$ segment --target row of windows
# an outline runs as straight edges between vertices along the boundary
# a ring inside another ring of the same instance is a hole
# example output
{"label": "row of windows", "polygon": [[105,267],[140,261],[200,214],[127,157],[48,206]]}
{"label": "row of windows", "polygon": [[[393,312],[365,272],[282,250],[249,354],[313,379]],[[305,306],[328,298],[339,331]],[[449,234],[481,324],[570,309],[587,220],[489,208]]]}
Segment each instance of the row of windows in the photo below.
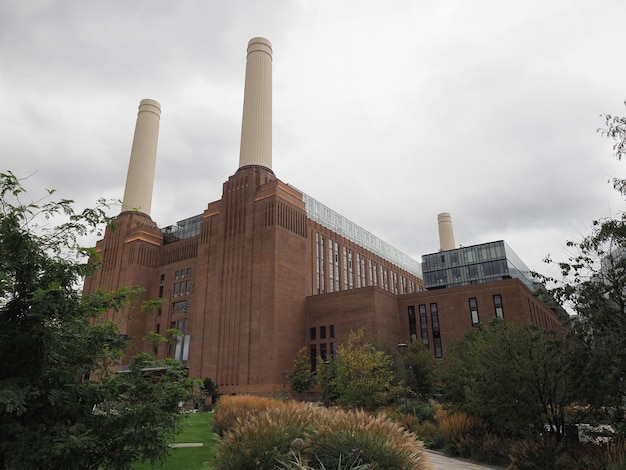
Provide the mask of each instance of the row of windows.
{"label": "row of windows", "polygon": [[316,233],[315,248],[316,261],[315,265],[316,273],[316,290],[317,294],[329,293],[368,286],[378,286],[395,294],[404,294],[416,292],[417,286],[415,282],[393,271],[371,259],[367,259],[360,253],[354,253],[352,249],[345,246],[340,247],[337,241],[330,239],[326,240],[323,234]]}
{"label": "row of windows", "polygon": [[[309,340],[314,341],[318,339],[318,328],[312,326],[309,330]],[[326,339],[327,331],[327,326],[319,326],[319,339]],[[328,334],[330,338],[335,338],[336,334],[336,330],[335,325],[330,325],[328,328]]]}
{"label": "row of windows", "polygon": [[[430,341],[428,327],[429,312],[430,314],[432,341],[435,357],[442,358],[442,353],[441,332],[439,323],[437,303],[430,303],[428,311],[426,303],[418,305],[418,317],[416,317],[415,306],[408,306],[409,330],[411,341],[417,341],[418,337],[421,341],[425,349],[430,350]],[[479,308],[477,298],[473,297],[468,299],[469,313],[470,320],[473,327],[479,327],[480,323]],[[495,294],[493,297],[493,306],[496,318],[504,318],[502,298],[500,294]]]}

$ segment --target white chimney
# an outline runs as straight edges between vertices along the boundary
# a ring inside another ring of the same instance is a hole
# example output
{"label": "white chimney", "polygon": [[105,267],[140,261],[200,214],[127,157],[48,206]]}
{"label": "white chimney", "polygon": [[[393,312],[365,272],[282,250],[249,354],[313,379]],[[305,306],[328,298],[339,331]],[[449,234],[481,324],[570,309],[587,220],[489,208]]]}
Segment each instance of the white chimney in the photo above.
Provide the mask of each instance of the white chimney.
{"label": "white chimney", "polygon": [[122,211],[138,211],[149,216],[150,214],[154,179],[159,128],[161,111],[159,102],[149,99],[144,99],[140,103],[136,124],[122,206]]}
{"label": "white chimney", "polygon": [[451,215],[448,213],[441,213],[437,215],[438,219],[438,225],[440,245],[440,251],[444,251],[451,250],[456,248],[454,237]]}
{"label": "white chimney", "polygon": [[257,37],[250,40],[248,44],[245,83],[239,168],[251,165],[257,165],[265,167],[271,170],[272,166],[272,45],[266,38]]}

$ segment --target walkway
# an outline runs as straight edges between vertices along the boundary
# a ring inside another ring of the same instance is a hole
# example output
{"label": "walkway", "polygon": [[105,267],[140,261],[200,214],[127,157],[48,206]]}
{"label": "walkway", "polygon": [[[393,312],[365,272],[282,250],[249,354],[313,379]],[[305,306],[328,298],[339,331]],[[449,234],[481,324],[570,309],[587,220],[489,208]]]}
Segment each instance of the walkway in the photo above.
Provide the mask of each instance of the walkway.
{"label": "walkway", "polygon": [[474,463],[463,459],[449,457],[442,453],[429,450],[425,450],[433,470],[504,470],[504,467],[500,467],[483,464]]}

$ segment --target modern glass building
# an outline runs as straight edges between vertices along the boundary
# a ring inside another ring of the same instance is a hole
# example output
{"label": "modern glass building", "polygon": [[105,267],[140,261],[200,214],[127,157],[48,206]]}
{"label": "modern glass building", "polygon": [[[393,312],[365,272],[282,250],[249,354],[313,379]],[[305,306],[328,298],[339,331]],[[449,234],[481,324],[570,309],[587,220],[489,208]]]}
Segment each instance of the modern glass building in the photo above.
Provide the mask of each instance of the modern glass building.
{"label": "modern glass building", "polygon": [[503,240],[497,241],[423,255],[422,260],[422,266],[425,290],[456,287],[513,278],[520,279],[529,289],[533,290],[533,279],[529,269],[508,245]]}

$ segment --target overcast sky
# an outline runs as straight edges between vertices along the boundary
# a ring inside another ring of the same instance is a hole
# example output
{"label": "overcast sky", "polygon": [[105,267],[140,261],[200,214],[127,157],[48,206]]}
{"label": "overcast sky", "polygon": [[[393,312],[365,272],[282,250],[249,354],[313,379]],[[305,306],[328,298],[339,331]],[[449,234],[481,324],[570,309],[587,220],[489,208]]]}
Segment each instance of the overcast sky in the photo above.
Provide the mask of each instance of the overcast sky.
{"label": "overcast sky", "polygon": [[144,0],[3,0],[0,4],[0,171],[12,170],[19,177],[28,176],[33,191],[54,187],[61,196],[75,199],[79,207],[93,206],[98,197],[122,199],[139,100],[147,97],[161,102],[162,112],[151,218],[163,227],[202,212],[208,203],[221,197],[222,183],[237,170],[247,42],[257,35],[271,40],[273,47],[273,169],[279,179],[293,185],[414,258],[438,250],[437,213],[452,213],[456,244],[467,245],[504,239],[531,269],[548,272],[542,260],[547,253],[562,259],[566,241],[588,233],[592,219],[621,213],[624,203],[607,182],[611,176],[623,176],[624,168],[613,158],[610,142],[595,131],[604,124],[601,113],[626,115],[625,0],[490,0],[230,0],[226,1]]}

